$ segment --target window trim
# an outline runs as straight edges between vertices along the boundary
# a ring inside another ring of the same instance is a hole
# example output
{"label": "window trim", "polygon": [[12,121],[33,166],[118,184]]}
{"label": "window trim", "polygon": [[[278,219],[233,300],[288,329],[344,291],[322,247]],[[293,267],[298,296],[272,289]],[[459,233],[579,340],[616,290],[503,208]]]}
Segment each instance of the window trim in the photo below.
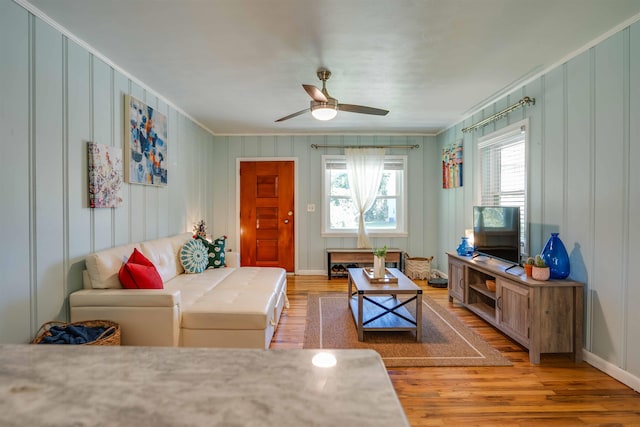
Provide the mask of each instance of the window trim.
{"label": "window trim", "polygon": [[521,241],[521,257],[527,257],[530,253],[530,231],[529,226],[530,212],[529,189],[529,179],[528,179],[530,167],[529,163],[530,153],[530,132],[529,119],[526,118],[483,136],[478,138],[475,145],[474,161],[475,165],[475,195],[474,200],[476,205],[481,205],[482,201],[482,176],[480,151],[482,147],[487,145],[491,140],[498,140],[506,137],[510,134],[514,134],[524,127],[525,142],[524,140],[525,147],[524,200],[524,224],[521,224],[524,241]]}
{"label": "window trim", "polygon": [[[385,154],[385,161],[390,160],[395,161],[400,160],[403,166],[402,183],[402,195],[398,197],[400,206],[402,211],[398,219],[398,224],[402,226],[394,230],[372,229],[367,228],[369,237],[408,237],[408,163],[408,155],[393,155]],[[322,177],[321,198],[322,196],[321,221],[321,237],[358,237],[358,229],[340,230],[333,230],[329,229],[329,220],[328,222],[330,196],[328,192],[329,190],[329,185],[327,181],[327,170],[326,166],[328,161],[345,160],[345,155],[322,155],[321,165]]]}

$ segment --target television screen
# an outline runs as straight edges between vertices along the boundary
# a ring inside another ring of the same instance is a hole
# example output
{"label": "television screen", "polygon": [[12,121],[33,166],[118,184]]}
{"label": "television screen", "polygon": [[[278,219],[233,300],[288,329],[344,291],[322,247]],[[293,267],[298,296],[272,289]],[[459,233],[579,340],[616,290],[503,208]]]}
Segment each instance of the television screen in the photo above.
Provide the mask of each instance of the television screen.
{"label": "television screen", "polygon": [[474,206],[474,244],[476,248],[476,253],[481,254],[519,264],[520,260],[520,216],[519,207],[491,206]]}

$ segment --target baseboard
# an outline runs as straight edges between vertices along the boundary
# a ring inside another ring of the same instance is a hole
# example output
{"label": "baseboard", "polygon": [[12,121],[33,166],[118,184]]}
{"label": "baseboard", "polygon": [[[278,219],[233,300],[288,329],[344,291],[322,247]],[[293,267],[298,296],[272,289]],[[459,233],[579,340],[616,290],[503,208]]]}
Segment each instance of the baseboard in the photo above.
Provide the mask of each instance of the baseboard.
{"label": "baseboard", "polygon": [[327,276],[327,271],[325,270],[298,270],[297,272],[296,270],[296,275],[316,275]]}
{"label": "baseboard", "polygon": [[588,351],[583,349],[583,357],[584,361],[601,371],[628,386],[638,392],[640,392],[640,378],[635,376],[628,372],[620,368]]}

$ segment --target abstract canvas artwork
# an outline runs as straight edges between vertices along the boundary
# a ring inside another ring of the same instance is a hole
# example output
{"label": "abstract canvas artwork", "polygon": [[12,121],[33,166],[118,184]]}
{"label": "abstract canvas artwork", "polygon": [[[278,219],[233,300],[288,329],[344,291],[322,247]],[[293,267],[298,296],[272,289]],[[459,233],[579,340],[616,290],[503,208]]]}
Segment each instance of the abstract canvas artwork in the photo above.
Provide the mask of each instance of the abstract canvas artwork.
{"label": "abstract canvas artwork", "polygon": [[125,124],[126,134],[125,140],[126,144],[125,151],[125,178],[128,183],[161,186],[167,186],[167,117],[134,97],[125,95]]}
{"label": "abstract canvas artwork", "polygon": [[94,143],[88,143],[88,170],[89,206],[92,208],[112,208],[119,207],[123,200],[121,194],[123,165],[122,162],[122,153],[121,149],[115,147]]}
{"label": "abstract canvas artwork", "polygon": [[463,149],[462,140],[449,146],[445,146],[442,150],[442,188],[447,189],[459,187],[462,187],[463,183]]}

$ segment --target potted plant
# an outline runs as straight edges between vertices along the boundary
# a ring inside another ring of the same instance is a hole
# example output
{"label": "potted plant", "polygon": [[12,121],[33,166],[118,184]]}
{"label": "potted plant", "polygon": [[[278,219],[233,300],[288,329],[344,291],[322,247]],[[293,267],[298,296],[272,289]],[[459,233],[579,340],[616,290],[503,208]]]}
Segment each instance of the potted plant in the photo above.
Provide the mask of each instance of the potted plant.
{"label": "potted plant", "polygon": [[532,270],[535,263],[535,259],[532,257],[528,257],[524,265],[525,272],[527,277],[532,277]]}
{"label": "potted plant", "polygon": [[537,280],[545,281],[549,279],[550,275],[550,270],[543,258],[539,255],[536,255],[535,261],[534,265],[532,269],[532,277]]}
{"label": "potted plant", "polygon": [[387,251],[387,247],[386,245],[382,248],[377,248],[373,250],[374,256],[374,265],[373,274],[374,278],[381,278],[385,277],[386,270],[385,259]]}

